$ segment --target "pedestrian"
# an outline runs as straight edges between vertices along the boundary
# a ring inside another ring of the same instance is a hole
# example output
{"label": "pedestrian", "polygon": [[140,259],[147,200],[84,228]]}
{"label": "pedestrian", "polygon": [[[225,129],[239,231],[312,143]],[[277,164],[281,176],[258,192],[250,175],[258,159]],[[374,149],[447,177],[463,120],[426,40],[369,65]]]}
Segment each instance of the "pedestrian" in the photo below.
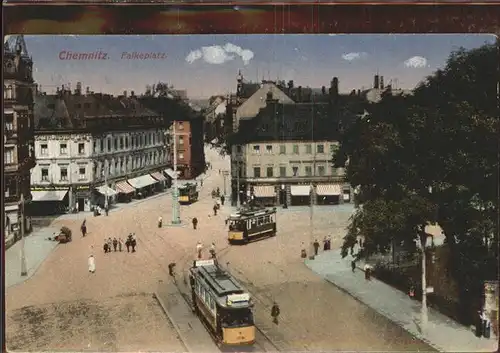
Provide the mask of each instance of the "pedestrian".
{"label": "pedestrian", "polygon": [[209,251],[212,259],[215,259],[216,257],[216,247],[214,242],[212,242],[211,246]]}
{"label": "pedestrian", "polygon": [[221,170],[219,168],[218,172],[219,170],[219,176],[221,174]]}
{"label": "pedestrian", "polygon": [[113,244],[114,252],[118,251],[117,250],[118,245],[118,241],[116,237],[113,239]]}
{"label": "pedestrian", "polygon": [[218,209],[217,204],[214,204],[213,208],[214,214],[215,217],[217,215],[217,211]]}
{"label": "pedestrian", "polygon": [[369,264],[365,264],[364,266],[365,278],[367,280],[371,280],[371,266]]}
{"label": "pedestrian", "polygon": [[111,252],[112,250],[113,243],[111,237],[109,237],[107,241],[108,245],[108,249],[110,249],[107,251]]}
{"label": "pedestrian", "polygon": [[104,242],[104,243],[103,247],[104,253],[108,253],[108,246],[107,242]]}
{"label": "pedestrian", "polygon": [[123,241],[120,237],[118,240],[118,244],[119,252],[122,252]]}
{"label": "pedestrian", "polygon": [[106,204],[104,207],[105,211],[105,215],[108,216],[109,214],[109,206]]}
{"label": "pedestrian", "polygon": [[170,276],[173,277],[173,278],[175,282],[175,269],[176,263],[173,263],[173,262],[168,265],[168,271]]}
{"label": "pedestrian", "polygon": [[195,216],[192,220],[193,228],[195,231],[197,228],[198,221],[196,217]]}
{"label": "pedestrian", "polygon": [[82,237],[85,237],[87,233],[86,220],[84,220],[81,226]]}
{"label": "pedestrian", "polygon": [[201,242],[202,241],[198,241],[197,245],[196,246],[197,255],[198,259],[202,259],[202,254],[203,246]]}
{"label": "pedestrian", "polygon": [[93,255],[91,254],[88,259],[88,268],[90,273],[95,273],[95,259]]}
{"label": "pedestrian", "polygon": [[327,239],[327,250],[331,250],[331,237],[330,235]]}
{"label": "pedestrian", "polygon": [[359,238],[359,247],[362,248],[363,246],[363,242],[362,238]]}
{"label": "pedestrian", "polygon": [[350,253],[352,257],[354,254],[354,248],[358,241],[356,240],[350,247]]}
{"label": "pedestrian", "polygon": [[132,241],[130,236],[129,236],[126,241],[125,243],[127,250],[127,252],[130,252],[131,242]]}
{"label": "pedestrian", "polygon": [[280,314],[280,310],[279,305],[275,302],[274,302],[271,310],[272,322],[277,325],[279,324],[278,319]]}
{"label": "pedestrian", "polygon": [[319,249],[320,245],[318,241],[319,240],[315,240],[313,244],[315,256],[319,255],[318,254]]}
{"label": "pedestrian", "polygon": [[351,263],[351,268],[353,273],[355,272],[356,264],[355,265],[355,260],[352,260]]}
{"label": "pedestrian", "polygon": [[325,237],[323,241],[323,250],[326,251],[328,250],[328,240],[326,236]]}
{"label": "pedestrian", "polygon": [[158,219],[158,228],[162,228],[162,218],[161,215]]}
{"label": "pedestrian", "polygon": [[132,248],[132,252],[136,252],[135,248],[136,248],[137,243],[136,238],[134,233],[133,235],[131,245]]}
{"label": "pedestrian", "polygon": [[221,205],[224,205],[225,199],[224,195],[223,195],[220,197]]}
{"label": "pedestrian", "polygon": [[201,179],[200,184],[202,188],[203,186],[203,179]]}

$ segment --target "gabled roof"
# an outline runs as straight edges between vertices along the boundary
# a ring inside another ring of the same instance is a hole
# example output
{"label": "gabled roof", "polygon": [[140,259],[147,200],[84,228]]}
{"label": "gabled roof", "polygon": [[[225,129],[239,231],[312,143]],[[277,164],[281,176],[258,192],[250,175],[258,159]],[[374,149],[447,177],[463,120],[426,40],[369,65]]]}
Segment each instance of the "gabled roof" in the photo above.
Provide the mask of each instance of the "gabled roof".
{"label": "gabled roof", "polygon": [[34,118],[35,130],[63,128],[72,128],[73,124],[67,109],[65,102],[61,99],[54,95],[36,95],[34,98]]}
{"label": "gabled roof", "polygon": [[270,91],[272,94],[274,99],[277,99],[279,103],[288,104],[294,103],[292,99],[289,97],[273,83],[264,83],[260,88],[237,109],[236,116],[237,121],[244,119],[251,119],[257,115],[260,109],[266,106],[266,101],[267,95]]}
{"label": "gabled roof", "polygon": [[21,56],[28,57],[29,57],[29,55],[25,41],[23,35],[8,35],[4,37],[4,53],[8,53],[15,54],[17,50],[18,45],[19,46],[21,50]]}
{"label": "gabled roof", "polygon": [[242,82],[242,85],[240,95],[241,98],[246,99],[250,98],[253,95],[261,88],[261,84],[260,83],[250,82]]}

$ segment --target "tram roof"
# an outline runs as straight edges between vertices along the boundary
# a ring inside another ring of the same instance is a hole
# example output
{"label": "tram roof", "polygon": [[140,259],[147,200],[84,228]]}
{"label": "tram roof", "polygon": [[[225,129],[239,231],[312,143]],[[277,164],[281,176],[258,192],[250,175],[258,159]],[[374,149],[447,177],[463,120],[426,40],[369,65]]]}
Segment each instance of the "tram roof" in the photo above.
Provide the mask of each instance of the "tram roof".
{"label": "tram roof", "polygon": [[276,213],[276,208],[245,208],[247,209],[242,209],[240,210],[236,213],[230,215],[230,218],[241,218],[258,216],[262,215],[266,215],[274,213]]}

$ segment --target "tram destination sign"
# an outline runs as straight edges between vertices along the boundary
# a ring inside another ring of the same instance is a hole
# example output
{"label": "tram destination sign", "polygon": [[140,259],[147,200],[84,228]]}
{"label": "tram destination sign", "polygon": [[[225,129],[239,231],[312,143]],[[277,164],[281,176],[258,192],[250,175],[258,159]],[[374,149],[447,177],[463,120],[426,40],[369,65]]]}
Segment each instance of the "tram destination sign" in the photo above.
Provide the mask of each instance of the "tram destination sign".
{"label": "tram destination sign", "polygon": [[230,305],[238,303],[246,303],[250,301],[250,295],[249,293],[245,293],[243,294],[236,294],[228,295],[227,300],[227,304]]}

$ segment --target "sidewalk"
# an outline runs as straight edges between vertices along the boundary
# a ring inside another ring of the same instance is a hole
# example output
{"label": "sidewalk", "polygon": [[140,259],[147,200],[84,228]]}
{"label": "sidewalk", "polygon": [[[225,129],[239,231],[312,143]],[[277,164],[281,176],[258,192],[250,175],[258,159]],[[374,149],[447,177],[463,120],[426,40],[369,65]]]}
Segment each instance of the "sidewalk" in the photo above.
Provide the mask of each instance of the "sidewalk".
{"label": "sidewalk", "polygon": [[18,241],[8,249],[5,252],[5,284],[6,288],[23,282],[34,274],[42,263],[55,248],[59,242],[46,240],[48,237],[52,237],[54,233],[58,233],[60,228],[44,228],[39,230],[35,230],[31,235],[25,237],[25,252],[28,275],[23,277],[21,275],[21,248],[22,240]]}
{"label": "sidewalk", "polygon": [[358,262],[358,267],[353,274],[350,266],[352,257],[341,258],[340,249],[330,251],[319,254],[315,260],[306,260],[305,264],[313,271],[366,305],[383,315],[421,340],[442,352],[493,352],[498,350],[497,339],[493,337],[489,339],[477,338],[472,330],[461,325],[432,308],[428,308],[428,327],[422,334],[419,330],[421,303],[411,299],[404,293],[372,277],[372,281],[365,281],[364,272],[360,269],[364,264]]}

